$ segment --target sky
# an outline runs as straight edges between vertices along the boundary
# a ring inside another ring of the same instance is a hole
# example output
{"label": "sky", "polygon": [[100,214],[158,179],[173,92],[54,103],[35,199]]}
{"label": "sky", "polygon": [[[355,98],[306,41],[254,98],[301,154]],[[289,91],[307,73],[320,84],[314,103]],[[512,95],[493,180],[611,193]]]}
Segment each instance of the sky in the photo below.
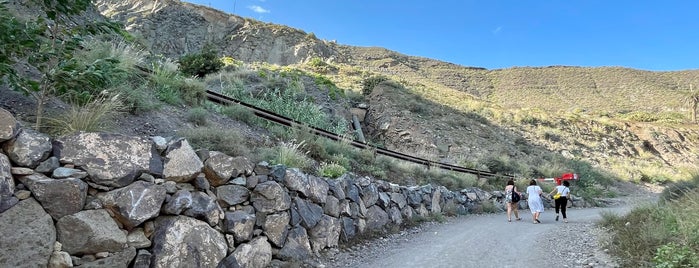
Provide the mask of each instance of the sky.
{"label": "sky", "polygon": [[538,67],[558,65],[590,67],[616,66],[653,71],[674,71],[699,69],[699,1],[657,0],[460,0],[431,1],[399,0],[294,0],[188,0],[187,2],[203,5],[239,16],[291,27],[313,34],[320,39],[333,40],[340,44],[367,47],[381,47],[407,55],[425,57],[466,66],[493,69],[516,67]]}

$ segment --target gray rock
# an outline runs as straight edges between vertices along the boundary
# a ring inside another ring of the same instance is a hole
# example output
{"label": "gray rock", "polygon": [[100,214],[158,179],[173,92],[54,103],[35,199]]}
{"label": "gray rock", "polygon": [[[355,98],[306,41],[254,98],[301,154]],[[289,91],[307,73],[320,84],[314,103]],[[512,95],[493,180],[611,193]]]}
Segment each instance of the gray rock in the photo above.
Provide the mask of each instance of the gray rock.
{"label": "gray rock", "polygon": [[3,143],[3,149],[9,158],[16,164],[20,166],[34,168],[41,162],[48,158],[52,150],[51,138],[43,133],[40,133],[31,129],[26,128],[23,129],[12,139]]}
{"label": "gray rock", "polygon": [[273,213],[288,210],[291,206],[291,199],[287,191],[276,182],[274,181],[269,181],[257,185],[253,191],[250,198],[253,206],[258,211],[265,213]]}
{"label": "gray rock", "polygon": [[384,210],[377,206],[372,206],[368,208],[367,213],[366,219],[367,223],[367,228],[370,230],[378,230],[382,229],[385,225],[389,223],[389,216]]}
{"label": "gray rock", "polygon": [[83,263],[80,267],[91,268],[116,267],[129,267],[129,265],[136,255],[136,249],[132,247],[127,248],[107,257],[98,259],[90,262]]}
{"label": "gray rock", "polygon": [[226,256],[228,247],[226,240],[222,234],[211,227],[205,222],[184,216],[175,216],[173,217],[159,217],[156,221],[156,229],[152,239],[153,243],[152,250],[151,267],[156,268],[187,267],[216,267],[221,260]]}
{"label": "gray rock", "polygon": [[378,189],[375,184],[370,184],[368,185],[363,187],[362,190],[362,195],[361,197],[365,207],[369,207],[375,205],[379,198],[379,194]]}
{"label": "gray rock", "polygon": [[116,223],[105,209],[88,210],[65,216],[58,220],[56,224],[57,236],[57,240],[63,244],[63,249],[72,255],[93,254],[100,252],[118,252],[126,248],[126,234],[120,230]]}
{"label": "gray rock", "polygon": [[203,170],[207,180],[209,181],[212,186],[216,187],[225,184],[233,177],[237,177],[240,173],[233,164],[234,158],[223,153],[215,151],[211,151],[208,159],[204,162],[204,166]]}
{"label": "gray rock", "polygon": [[356,236],[357,232],[357,228],[353,219],[349,217],[341,217],[340,220],[341,227],[340,238],[341,240],[346,242],[350,240]]}
{"label": "gray rock", "polygon": [[323,215],[323,209],[319,205],[298,197],[294,198],[293,207],[298,213],[300,218],[300,222],[304,227],[308,229],[312,228],[316,225]]}
{"label": "gray rock", "polygon": [[284,211],[280,213],[267,215],[262,225],[263,230],[269,241],[273,243],[276,247],[282,247],[285,241],[288,234],[288,228],[290,220],[290,215]]}
{"label": "gray rock", "polygon": [[[11,171],[12,167],[11,163],[8,157],[0,152],[0,213],[8,209],[16,204],[17,202],[16,198],[13,196],[15,191],[15,185],[13,176]],[[2,116],[2,112],[6,110],[0,109],[0,119]]]}
{"label": "gray rock", "polygon": [[163,205],[162,210],[163,213],[173,215],[180,215],[184,211],[192,207],[193,201],[194,203],[191,192],[184,190],[179,190]]}
{"label": "gray rock", "polygon": [[339,217],[340,215],[340,203],[338,199],[336,197],[332,196],[328,196],[324,205],[323,206],[323,212],[328,215],[335,217]]}
{"label": "gray rock", "polygon": [[377,203],[381,208],[386,209],[390,206],[391,202],[391,200],[389,194],[384,192],[379,192]]}
{"label": "gray rock", "polygon": [[254,214],[250,214],[246,212],[242,211],[235,211],[231,212],[225,212],[224,224],[223,229],[225,233],[229,234],[233,234],[235,241],[238,243],[250,241],[253,235],[253,228],[254,228],[256,219]]}
{"label": "gray rock", "polygon": [[149,251],[141,249],[142,250],[138,250],[138,251],[135,258],[134,257],[132,268],[149,268],[150,266],[152,254]]}
{"label": "gray rock", "polygon": [[107,190],[128,185],[141,174],[147,172],[153,174],[162,174],[162,160],[149,139],[142,137],[131,137],[118,134],[96,133],[86,133],[82,132],[57,139],[53,154],[58,157],[61,163],[72,164],[86,171],[89,175],[89,180],[94,187]]}
{"label": "gray rock", "polygon": [[249,200],[250,195],[250,191],[246,187],[237,185],[224,185],[216,188],[216,193],[218,200],[222,202],[225,207],[233,206],[236,205],[241,204]]}
{"label": "gray rock", "polygon": [[4,109],[0,108],[0,143],[9,140],[13,138],[17,135],[21,128],[19,123],[10,112]]}
{"label": "gray rock", "polygon": [[296,191],[305,197],[309,197],[309,180],[307,175],[296,168],[286,169],[286,173],[284,181],[284,185],[290,190]]}
{"label": "gray rock", "polygon": [[343,186],[339,180],[340,179],[335,179],[337,180],[331,180],[327,181],[327,182],[329,186],[329,190],[332,194],[335,197],[339,200],[342,200],[346,198],[345,192],[344,191]]}
{"label": "gray rock", "polygon": [[271,168],[268,162],[264,161],[262,161],[255,165],[254,169],[253,170],[254,173],[259,176],[266,176],[272,173],[271,170]]}
{"label": "gray rock", "polygon": [[395,192],[397,193],[390,193],[390,197],[391,201],[397,205],[401,209],[407,205],[407,201],[405,195],[404,195],[401,193]]}
{"label": "gray rock", "polygon": [[32,175],[20,177],[19,180],[26,186],[27,186],[37,200],[41,203],[44,208],[54,219],[58,220],[67,215],[73,214],[82,210],[85,204],[87,193],[88,185],[80,179],[73,178],[63,179],[52,179],[40,173],[36,173]]}
{"label": "gray rock", "polygon": [[271,246],[265,237],[257,237],[251,241],[251,242],[239,245],[232,254],[224,259],[218,267],[222,268],[237,267],[243,267],[260,268],[269,267],[272,260],[272,248]]}
{"label": "gray rock", "polygon": [[216,199],[204,193],[200,192],[193,192],[192,195],[192,203],[191,207],[183,212],[184,215],[204,220],[212,226],[218,225],[219,220],[223,218],[224,214],[222,209],[216,200]]}
{"label": "gray rock", "polygon": [[284,245],[279,251],[275,257],[282,260],[303,260],[308,258],[312,253],[306,230],[302,227],[297,227],[290,230],[287,237],[286,241]]}
{"label": "gray rock", "polygon": [[22,201],[8,210],[0,214],[0,256],[0,263],[7,267],[47,267],[49,258],[53,251],[54,243],[56,240],[56,231],[51,216],[45,212],[39,203],[35,200],[31,198]]}
{"label": "gray rock", "polygon": [[323,216],[316,226],[309,230],[309,237],[310,243],[314,252],[318,252],[323,249],[329,247],[336,247],[338,244],[341,228],[340,220],[336,218],[327,215],[323,215]]}
{"label": "gray rock", "polygon": [[45,174],[49,174],[53,172],[56,169],[60,167],[60,163],[58,158],[54,156],[52,156],[47,159],[46,160],[41,162],[35,169],[35,171],[41,173]]}
{"label": "gray rock", "polygon": [[179,139],[170,144],[165,153],[165,158],[164,162],[163,175],[166,180],[178,182],[188,182],[192,180],[201,172],[204,165],[203,164],[190,145],[185,139]]}
{"label": "gray rock", "polygon": [[127,238],[127,243],[129,247],[133,247],[137,249],[147,248],[151,246],[151,241],[147,238],[143,229],[144,228],[136,228],[129,232],[128,234],[126,238]]}
{"label": "gray rock", "polygon": [[59,167],[59,168],[54,169],[52,173],[52,177],[56,179],[75,178],[82,179],[88,176],[88,174],[84,171],[77,169],[63,167]]}
{"label": "gray rock", "polygon": [[55,251],[51,253],[51,254],[47,268],[62,268],[73,267],[73,265],[71,257],[67,252],[61,251]]}
{"label": "gray rock", "polygon": [[137,181],[127,186],[107,193],[112,196],[115,203],[112,209],[115,213],[115,217],[128,229],[133,228],[150,219],[157,217],[159,213],[166,196],[166,192],[164,186],[142,181]]}
{"label": "gray rock", "polygon": [[286,171],[287,167],[283,165],[275,165],[271,167],[269,177],[274,181],[279,183],[283,183],[285,181]]}
{"label": "gray rock", "polygon": [[328,196],[329,186],[325,179],[311,175],[309,175],[308,177],[309,189],[308,196],[314,203],[321,204],[325,203]]}
{"label": "gray rock", "polygon": [[386,211],[391,222],[397,225],[401,225],[403,222],[401,211],[400,209],[394,206],[387,209],[389,210]]}

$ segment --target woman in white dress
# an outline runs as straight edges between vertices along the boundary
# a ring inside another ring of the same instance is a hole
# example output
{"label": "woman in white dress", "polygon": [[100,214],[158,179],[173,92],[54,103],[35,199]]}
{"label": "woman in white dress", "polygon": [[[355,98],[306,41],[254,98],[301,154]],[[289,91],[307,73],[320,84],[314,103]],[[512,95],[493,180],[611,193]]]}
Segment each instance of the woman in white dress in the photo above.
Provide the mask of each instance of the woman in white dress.
{"label": "woman in white dress", "polygon": [[526,191],[528,195],[528,205],[532,214],[533,218],[533,223],[537,224],[540,223],[539,218],[540,215],[544,210],[543,202],[541,198],[542,190],[537,184],[535,180],[531,180],[529,185]]}

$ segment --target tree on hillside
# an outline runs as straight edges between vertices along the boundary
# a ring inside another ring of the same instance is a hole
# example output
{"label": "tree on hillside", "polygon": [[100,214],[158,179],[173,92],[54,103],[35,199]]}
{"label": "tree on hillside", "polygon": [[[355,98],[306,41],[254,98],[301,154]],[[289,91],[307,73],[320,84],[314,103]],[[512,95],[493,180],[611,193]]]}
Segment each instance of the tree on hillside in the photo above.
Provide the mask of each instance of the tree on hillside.
{"label": "tree on hillside", "polygon": [[[40,18],[35,21],[22,23],[16,20],[5,6],[5,2],[0,0],[0,18],[3,22],[0,26],[0,62],[1,78],[7,78],[7,82],[15,89],[32,96],[37,100],[36,128],[38,129],[41,125],[43,109],[48,98],[56,93],[56,85],[71,74],[64,67],[72,65],[67,62],[72,58],[72,54],[78,47],[78,40],[74,38],[63,38],[71,35],[67,31],[63,21],[67,16],[80,14],[90,6],[90,0],[46,0],[38,2],[43,4],[42,8],[45,12],[45,18]],[[12,66],[24,62],[34,68],[40,73],[40,78],[29,74],[18,74]]]}
{"label": "tree on hillside", "polygon": [[693,123],[697,123],[697,110],[699,103],[699,91],[693,89],[691,84],[690,86],[690,90],[686,92],[683,98],[683,101],[689,105]]}

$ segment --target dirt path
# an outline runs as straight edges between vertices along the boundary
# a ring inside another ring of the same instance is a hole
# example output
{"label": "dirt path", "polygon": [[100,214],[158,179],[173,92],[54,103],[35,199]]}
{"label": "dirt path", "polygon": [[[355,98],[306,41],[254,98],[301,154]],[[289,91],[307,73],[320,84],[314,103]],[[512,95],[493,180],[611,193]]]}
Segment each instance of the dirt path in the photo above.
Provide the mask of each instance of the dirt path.
{"label": "dirt path", "polygon": [[[395,237],[386,237],[371,245],[359,246],[345,253],[338,253],[334,260],[325,263],[325,267],[380,267],[384,268],[395,267],[545,267],[554,265],[556,267],[614,267],[613,263],[602,260],[609,256],[600,256],[594,224],[601,219],[601,212],[622,213],[628,210],[628,206],[619,206],[612,208],[604,208],[568,209],[569,224],[554,220],[553,210],[547,209],[541,217],[542,224],[533,224],[528,210],[522,210],[522,221],[507,222],[505,214],[469,215],[450,219],[447,223],[430,225],[419,231],[400,234]],[[568,243],[561,252],[554,253],[556,240],[562,240]],[[588,259],[595,259],[593,263],[588,263]],[[352,256],[341,256],[347,254]]]}

